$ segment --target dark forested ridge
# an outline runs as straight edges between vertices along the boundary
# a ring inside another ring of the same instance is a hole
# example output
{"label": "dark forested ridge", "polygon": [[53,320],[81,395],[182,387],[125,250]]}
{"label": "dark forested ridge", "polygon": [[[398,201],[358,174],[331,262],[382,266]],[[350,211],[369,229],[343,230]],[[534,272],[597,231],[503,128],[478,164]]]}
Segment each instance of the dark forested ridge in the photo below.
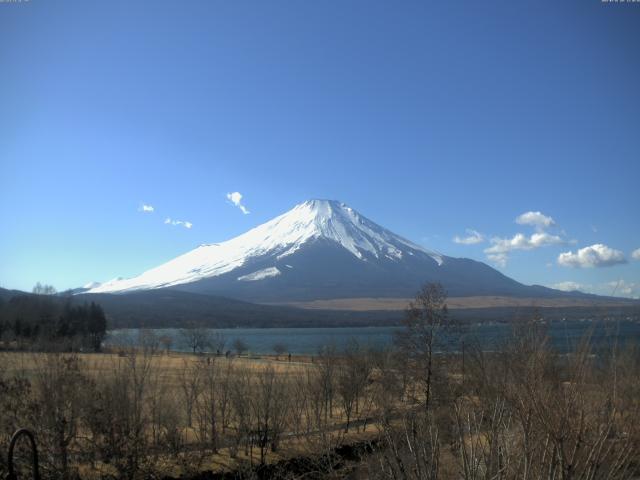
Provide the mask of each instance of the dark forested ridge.
{"label": "dark forested ridge", "polygon": [[217,328],[250,327],[312,327],[325,326],[330,327],[353,326],[389,325],[397,323],[402,316],[402,312],[385,311],[381,312],[371,312],[308,310],[292,307],[255,304],[224,297],[173,290],[160,289],[158,290],[134,292],[126,294],[85,294],[77,296],[78,301],[92,301],[102,304],[108,317],[110,328],[137,327],[157,328],[168,327],[180,327],[191,324]]}
{"label": "dark forested ridge", "polygon": [[[258,328],[279,327],[344,327],[397,325],[404,316],[403,310],[367,311],[307,309],[295,307],[257,304],[224,297],[166,289],[150,290],[122,294],[83,294],[76,297],[78,302],[93,301],[103,306],[109,320],[109,328],[144,327],[149,328],[178,327],[193,324],[215,328],[252,327]],[[461,322],[483,322],[490,321],[507,322],[520,318],[539,316],[549,320],[596,318],[640,318],[640,303],[630,301],[628,305],[609,306],[553,307],[526,306],[452,309],[451,316]]]}
{"label": "dark forested ridge", "polygon": [[46,292],[41,291],[36,288],[32,294],[21,292],[4,290],[0,290],[0,342],[5,346],[21,348],[33,345],[46,349],[53,348],[77,349],[99,351],[107,330],[107,319],[105,313],[100,305],[92,301],[79,302],[69,295],[57,295],[53,289]]}
{"label": "dark forested ridge", "polygon": [[[254,304],[230,298],[166,289],[119,294],[103,294],[57,295],[47,299],[60,307],[71,308],[66,316],[59,317],[63,309],[47,317],[40,316],[42,323],[46,317],[47,328],[39,327],[39,331],[54,334],[67,331],[64,321],[60,324],[60,318],[83,317],[82,309],[94,303],[104,309],[108,329],[123,328],[177,328],[192,325],[216,328],[251,327],[259,328],[278,327],[340,327],[397,325],[403,315],[404,311],[374,311],[316,310],[282,306]],[[549,307],[530,306],[452,309],[451,316],[462,322],[482,322],[491,321],[506,322],[520,318],[530,318],[535,315],[549,320],[595,318],[640,318],[640,304],[631,302],[627,306]],[[0,289],[0,319],[10,316],[11,322],[4,321],[4,325],[15,324],[17,305],[34,309],[37,301],[23,299],[32,298],[34,294]],[[79,309],[72,314],[73,308]]]}

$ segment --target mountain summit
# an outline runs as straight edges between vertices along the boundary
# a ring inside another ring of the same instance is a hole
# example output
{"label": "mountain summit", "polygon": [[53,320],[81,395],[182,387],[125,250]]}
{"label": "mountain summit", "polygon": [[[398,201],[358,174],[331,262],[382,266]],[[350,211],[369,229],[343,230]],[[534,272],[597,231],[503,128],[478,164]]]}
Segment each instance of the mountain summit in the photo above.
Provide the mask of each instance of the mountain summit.
{"label": "mountain summit", "polygon": [[[279,301],[358,297],[386,297],[411,296],[425,281],[441,281],[452,295],[513,295],[522,296],[540,294],[541,287],[527,287],[505,276],[485,264],[471,260],[448,257],[420,246],[380,226],[343,203],[331,200],[310,200],[296,206],[289,211],[228,241],[204,245],[133,278],[112,280],[89,289],[85,293],[123,293],[142,290],[167,288],[229,296],[246,300],[275,302]],[[544,289],[547,295],[554,290]]]}

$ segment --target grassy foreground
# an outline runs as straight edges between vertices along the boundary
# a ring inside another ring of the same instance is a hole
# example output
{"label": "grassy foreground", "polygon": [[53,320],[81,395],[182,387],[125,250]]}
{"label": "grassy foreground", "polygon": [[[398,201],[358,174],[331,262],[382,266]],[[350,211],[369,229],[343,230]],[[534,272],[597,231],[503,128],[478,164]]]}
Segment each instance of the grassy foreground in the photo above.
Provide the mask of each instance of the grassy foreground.
{"label": "grassy foreground", "polygon": [[365,409],[347,419],[338,402],[325,391],[315,413],[300,401],[301,389],[335,359],[295,356],[289,361],[287,356],[263,355],[259,357],[198,355],[129,349],[116,352],[67,354],[61,353],[0,352],[1,377],[5,403],[0,417],[4,441],[15,428],[26,425],[37,433],[46,475],[57,477],[60,469],[83,478],[133,477],[152,473],[177,476],[206,470],[219,471],[242,470],[261,463],[275,462],[298,456],[323,454],[341,444],[357,442],[375,437],[375,429],[364,421]]}
{"label": "grassy foreground", "polygon": [[[193,477],[204,471],[233,471],[240,478],[268,478],[258,466],[293,458],[305,458],[304,472],[290,465],[276,475],[281,478],[518,479],[632,479],[640,472],[640,353],[636,344],[620,348],[614,340],[608,347],[594,352],[588,337],[569,354],[555,353],[542,326],[531,322],[515,328],[512,336],[491,353],[470,346],[463,355],[434,355],[435,331],[419,324],[408,324],[406,334],[391,351],[371,351],[353,343],[343,351],[327,348],[314,357],[251,358],[161,353],[157,350],[140,348],[99,354],[0,352],[0,433],[3,444],[18,426],[36,431],[44,478],[134,478]],[[363,441],[371,442],[367,456],[344,463],[333,454],[338,448]],[[0,456],[0,475],[6,474],[6,460]]]}

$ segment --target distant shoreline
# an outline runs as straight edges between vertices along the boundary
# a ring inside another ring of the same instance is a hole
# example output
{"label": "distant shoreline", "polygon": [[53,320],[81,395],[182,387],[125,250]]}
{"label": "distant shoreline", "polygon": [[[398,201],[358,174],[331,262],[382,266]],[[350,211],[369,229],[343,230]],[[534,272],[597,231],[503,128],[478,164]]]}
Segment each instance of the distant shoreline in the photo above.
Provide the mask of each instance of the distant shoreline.
{"label": "distant shoreline", "polygon": [[[361,346],[386,347],[393,343],[394,333],[403,327],[397,326],[375,326],[363,327],[344,327],[227,328],[212,328],[216,334],[221,334],[225,341],[225,345],[220,352],[234,351],[233,343],[237,339],[241,339],[247,348],[248,353],[261,355],[274,354],[274,345],[286,346],[286,352],[295,355],[316,355],[320,347],[332,346],[341,352],[354,338]],[[615,336],[623,340],[640,339],[640,319],[632,320],[593,321],[589,320],[546,321],[542,322],[548,326],[548,333],[552,342],[561,351],[565,349],[567,341],[577,343],[594,326],[593,339],[596,343],[607,337]],[[484,322],[447,332],[450,339],[452,351],[458,350],[462,342],[480,341],[489,350],[501,339],[509,338],[512,331],[511,326],[505,322]],[[104,346],[115,350],[121,346],[134,346],[139,343],[139,333],[146,329],[122,329],[110,330]],[[162,336],[171,338],[170,350],[178,352],[189,352],[191,347],[185,342],[179,328],[167,328],[154,332],[157,341]]]}
{"label": "distant shoreline", "polygon": [[[451,309],[462,309],[516,307],[559,308],[582,307],[602,308],[615,307],[640,306],[640,302],[629,299],[601,299],[595,300],[587,298],[573,298],[569,297],[553,298],[514,297],[500,296],[472,296],[470,297],[448,297],[446,304]],[[263,303],[264,305],[287,306],[312,310],[340,310],[363,311],[397,311],[406,309],[412,298],[388,298],[358,297],[351,298],[273,303]]]}

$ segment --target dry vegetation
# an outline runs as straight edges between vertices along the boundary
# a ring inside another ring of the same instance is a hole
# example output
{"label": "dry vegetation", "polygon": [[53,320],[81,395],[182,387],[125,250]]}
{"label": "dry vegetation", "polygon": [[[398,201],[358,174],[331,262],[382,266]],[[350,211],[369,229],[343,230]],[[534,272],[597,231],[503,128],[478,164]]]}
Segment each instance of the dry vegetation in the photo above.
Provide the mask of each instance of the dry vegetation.
{"label": "dry vegetation", "polygon": [[[447,317],[442,291],[430,285],[416,299],[394,348],[387,351],[367,351],[354,342],[343,352],[327,347],[314,358],[250,359],[201,354],[188,355],[168,354],[146,339],[139,348],[112,354],[30,353],[6,352],[0,356],[0,432],[4,446],[17,426],[35,430],[41,454],[42,473],[45,478],[150,478],[196,474],[203,471],[235,470],[241,478],[260,476],[251,466],[296,457],[309,459],[305,472],[282,469],[279,478],[321,478],[328,477],[426,479],[572,479],[637,478],[640,456],[640,356],[634,345],[593,352],[587,338],[571,355],[554,354],[543,329],[534,323],[521,324],[501,349],[488,354],[479,348],[467,350],[463,361],[460,355],[436,354]],[[373,446],[368,454],[336,467],[336,447],[366,440]],[[0,474],[4,476],[5,460],[2,456]]]}
{"label": "dry vegetation", "polygon": [[[362,403],[362,394],[343,381],[354,377],[352,372],[338,378],[337,357],[322,354],[313,359],[298,357],[290,362],[273,358],[251,359],[232,356],[173,354],[142,348],[133,348],[119,353],[90,354],[5,352],[0,354],[0,425],[3,445],[8,445],[9,435],[19,427],[27,427],[37,433],[43,477],[56,478],[144,478],[149,476],[192,474],[206,470],[241,470],[257,464],[300,455],[327,453],[344,442],[372,438],[375,429],[361,424],[368,411]],[[7,472],[3,457],[0,464],[0,475]],[[357,388],[361,388],[366,378],[358,378]],[[349,414],[344,416],[341,409],[346,403]]]}
{"label": "dry vegetation", "polygon": [[[597,309],[634,305],[638,304],[632,300],[622,298],[616,299],[597,299],[577,297],[545,298],[495,296],[471,296],[469,297],[448,297],[447,304],[450,309],[470,309],[508,307],[529,307],[534,306],[539,308],[552,307],[587,307]],[[359,298],[348,298],[291,302],[287,302],[283,305],[315,310],[337,310],[342,311],[346,310],[363,311],[404,311],[411,299],[405,298],[376,298],[363,297]],[[281,305],[281,303],[273,303],[270,305]]]}

